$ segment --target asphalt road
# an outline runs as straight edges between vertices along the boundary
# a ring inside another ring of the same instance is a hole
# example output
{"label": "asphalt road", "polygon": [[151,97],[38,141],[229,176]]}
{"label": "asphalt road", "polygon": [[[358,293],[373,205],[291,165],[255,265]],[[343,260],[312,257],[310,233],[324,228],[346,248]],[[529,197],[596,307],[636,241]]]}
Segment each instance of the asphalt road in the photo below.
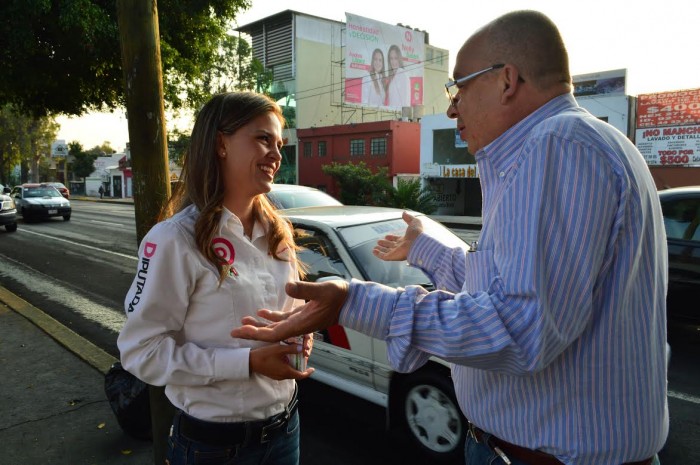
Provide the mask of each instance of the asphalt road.
{"label": "asphalt road", "polygon": [[[136,270],[136,238],[133,206],[79,201],[73,201],[73,215],[68,223],[59,218],[45,222],[26,224],[20,219],[18,232],[10,233],[0,230],[0,284],[42,310],[116,357],[116,336],[123,323],[123,299]],[[410,453],[384,427],[384,412],[382,408],[311,380],[301,384],[303,434],[302,439],[302,461],[305,465],[348,464],[423,464],[425,460]],[[700,378],[697,361],[700,345],[700,332],[697,327],[669,327],[672,356],[668,379],[671,422],[669,440],[660,455],[663,465],[700,463]],[[468,242],[477,238],[478,230],[455,231]]]}

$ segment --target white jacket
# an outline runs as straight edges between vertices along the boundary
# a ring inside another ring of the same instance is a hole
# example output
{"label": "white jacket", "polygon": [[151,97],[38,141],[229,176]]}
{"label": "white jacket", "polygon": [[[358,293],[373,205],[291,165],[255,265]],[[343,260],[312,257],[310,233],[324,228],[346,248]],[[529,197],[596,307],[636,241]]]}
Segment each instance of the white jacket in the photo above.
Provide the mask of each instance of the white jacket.
{"label": "white jacket", "polygon": [[[267,343],[231,338],[230,329],[240,326],[243,316],[252,315],[260,308],[289,311],[295,306],[295,300],[287,296],[284,290],[285,283],[298,278],[296,263],[276,260],[268,254],[268,244],[262,224],[255,223],[252,239],[246,237],[239,219],[224,208],[219,232],[214,240],[215,249],[220,255],[233,260],[232,271],[219,287],[217,270],[197,251],[194,239],[194,224],[199,212],[192,205],[171,218],[155,225],[141,241],[136,276],[125,298],[126,322],[117,340],[123,366],[138,378],[152,385],[166,386],[166,394],[174,406],[199,419],[222,422],[232,422],[262,419],[281,412],[292,398],[295,380],[276,381],[256,373],[249,375],[249,350]],[[291,252],[283,251],[280,255],[286,258]]]}

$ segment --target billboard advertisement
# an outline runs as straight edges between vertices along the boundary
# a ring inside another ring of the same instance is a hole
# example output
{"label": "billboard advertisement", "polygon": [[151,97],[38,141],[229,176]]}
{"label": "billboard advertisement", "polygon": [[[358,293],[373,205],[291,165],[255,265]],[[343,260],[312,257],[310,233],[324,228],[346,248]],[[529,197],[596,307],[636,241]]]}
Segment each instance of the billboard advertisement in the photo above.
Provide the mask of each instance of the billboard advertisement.
{"label": "billboard advertisement", "polygon": [[677,91],[639,95],[637,99],[637,118],[635,143],[649,165],[675,166],[700,166],[700,89]]}
{"label": "billboard advertisement", "polygon": [[620,69],[573,76],[574,94],[576,98],[591,96],[610,95],[625,95],[626,77],[626,69]]}
{"label": "billboard advertisement", "polygon": [[346,13],[345,93],[344,102],[348,104],[399,111],[404,107],[410,107],[423,104],[423,87],[424,83],[423,66],[425,55],[425,34],[420,31],[388,24],[352,14]]}

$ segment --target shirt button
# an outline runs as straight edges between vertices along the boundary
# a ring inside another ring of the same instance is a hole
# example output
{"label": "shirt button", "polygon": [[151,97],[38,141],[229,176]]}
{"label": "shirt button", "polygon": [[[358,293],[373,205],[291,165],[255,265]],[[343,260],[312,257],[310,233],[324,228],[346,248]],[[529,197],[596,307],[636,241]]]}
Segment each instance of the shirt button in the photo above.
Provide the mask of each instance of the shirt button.
{"label": "shirt button", "polygon": [[422,259],[418,259],[417,264],[419,265],[423,265],[423,261]]}
{"label": "shirt button", "polygon": [[505,176],[505,172],[504,171],[500,171],[502,172],[499,172],[499,177],[503,178]]}

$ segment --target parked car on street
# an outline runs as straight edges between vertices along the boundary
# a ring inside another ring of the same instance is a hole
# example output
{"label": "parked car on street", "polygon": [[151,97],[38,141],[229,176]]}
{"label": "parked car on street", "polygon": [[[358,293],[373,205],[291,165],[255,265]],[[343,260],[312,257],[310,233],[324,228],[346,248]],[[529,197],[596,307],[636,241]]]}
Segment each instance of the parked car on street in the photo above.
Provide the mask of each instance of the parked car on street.
{"label": "parked car on street", "polygon": [[662,208],[667,239],[669,267],[669,277],[667,299],[667,316],[669,320],[700,325],[700,310],[695,300],[700,294],[700,186],[689,186],[668,189],[659,191],[659,196]]}
{"label": "parked car on street", "polygon": [[15,204],[12,198],[8,193],[8,189],[3,186],[0,190],[0,225],[5,227],[7,232],[15,232],[17,229],[17,213]]}
{"label": "parked car on street", "polygon": [[[435,358],[414,373],[402,374],[392,370],[388,361],[385,342],[337,325],[315,334],[314,350],[308,364],[317,369],[312,378],[387,408],[387,425],[391,431],[396,431],[419,451],[423,452],[434,462],[463,463],[463,445],[467,429],[466,422],[457,403],[451,378],[449,363]],[[341,205],[337,206],[288,209],[280,212],[293,223],[296,243],[303,248],[298,255],[308,268],[306,280],[311,281],[322,281],[330,279],[357,279],[373,281],[396,287],[418,284],[430,290],[434,288],[428,276],[405,262],[386,262],[375,257],[371,252],[377,240],[390,233],[403,234],[406,226],[400,209]],[[466,243],[442,225],[419,213],[413,213],[421,217],[425,228],[432,231],[446,243],[466,248]]]}
{"label": "parked car on street", "polygon": [[342,205],[342,203],[328,194],[318,189],[305,186],[286,184],[273,184],[270,192],[266,194],[269,200],[279,209],[295,208],[313,206],[335,206]]}
{"label": "parked car on street", "polygon": [[44,184],[46,184],[55,187],[61,194],[64,198],[69,199],[70,199],[70,192],[69,190],[63,183],[59,182],[48,182]]}
{"label": "parked car on street", "polygon": [[23,218],[26,222],[37,219],[46,219],[56,216],[62,216],[65,221],[69,221],[71,216],[71,208],[70,201],[62,196],[60,192],[54,187],[44,183],[26,183],[13,188],[10,195],[16,204],[17,211]]}

